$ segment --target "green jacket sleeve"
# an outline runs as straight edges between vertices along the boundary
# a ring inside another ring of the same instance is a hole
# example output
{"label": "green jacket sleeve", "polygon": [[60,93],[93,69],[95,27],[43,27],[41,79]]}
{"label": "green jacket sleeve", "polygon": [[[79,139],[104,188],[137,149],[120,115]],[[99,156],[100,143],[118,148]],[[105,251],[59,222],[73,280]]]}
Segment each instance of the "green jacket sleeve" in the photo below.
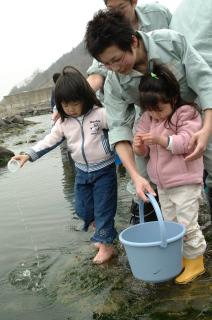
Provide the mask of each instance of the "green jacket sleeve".
{"label": "green jacket sleeve", "polygon": [[191,44],[201,55],[209,65],[212,69],[212,21],[211,17],[212,13],[212,0],[204,0],[204,5],[202,0],[182,0],[180,4],[177,8],[174,13],[170,24],[170,28],[179,32],[182,33]]}
{"label": "green jacket sleeve", "polygon": [[177,46],[176,50],[181,56],[182,63],[184,67],[188,87],[192,89],[199,98],[200,104],[203,110],[212,108],[212,71],[210,67],[196,50],[188,43],[183,35],[178,34],[178,38],[175,44]]}
{"label": "green jacket sleeve", "polygon": [[106,110],[107,118],[109,129],[109,136],[110,144],[112,145],[120,141],[133,141],[133,135],[132,130],[134,122],[135,116],[135,108],[133,104],[129,104],[125,100],[122,95],[122,89],[119,83],[117,76],[114,72],[109,72],[106,80],[104,89],[105,94],[104,103]]}
{"label": "green jacket sleeve", "polygon": [[99,62],[95,59],[93,59],[92,65],[88,68],[87,73],[89,75],[93,74],[97,74],[101,75],[105,78],[106,78],[108,70],[107,69],[103,64]]}
{"label": "green jacket sleeve", "polygon": [[172,16],[168,8],[158,3],[149,3],[141,6],[138,6],[135,8],[140,25],[139,28],[140,31],[147,32],[154,30],[166,28],[167,30],[171,21]]}

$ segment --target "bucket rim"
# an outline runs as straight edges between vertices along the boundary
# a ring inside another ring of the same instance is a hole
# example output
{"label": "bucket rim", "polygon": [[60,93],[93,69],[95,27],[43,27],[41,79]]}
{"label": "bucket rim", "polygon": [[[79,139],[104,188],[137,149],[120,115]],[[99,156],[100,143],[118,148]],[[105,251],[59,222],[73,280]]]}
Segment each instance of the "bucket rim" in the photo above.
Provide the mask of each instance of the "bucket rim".
{"label": "bucket rim", "polygon": [[[158,246],[162,247],[162,243],[161,241],[157,241],[145,243],[139,242],[141,243],[129,241],[123,238],[123,235],[127,230],[132,229],[139,225],[139,224],[128,227],[120,232],[122,233],[119,234],[119,239],[122,244],[127,245],[133,247],[151,247]],[[171,221],[165,221],[165,223],[178,225],[182,227],[182,231],[177,235],[173,237],[166,239],[167,243],[168,244],[176,241],[182,238],[183,238],[184,235],[186,230],[184,225],[182,224]],[[146,222],[149,223],[153,223],[151,222]],[[144,226],[146,224],[145,222]],[[157,222],[156,220],[155,222]]]}

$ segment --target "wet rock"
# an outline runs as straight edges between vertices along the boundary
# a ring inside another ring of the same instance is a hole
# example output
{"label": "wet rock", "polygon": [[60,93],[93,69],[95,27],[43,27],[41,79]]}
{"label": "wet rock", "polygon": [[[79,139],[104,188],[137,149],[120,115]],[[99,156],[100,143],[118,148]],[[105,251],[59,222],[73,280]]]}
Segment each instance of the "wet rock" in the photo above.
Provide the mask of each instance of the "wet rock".
{"label": "wet rock", "polygon": [[11,157],[15,155],[14,154],[13,151],[9,150],[4,147],[0,146],[0,166],[5,166]]}
{"label": "wet rock", "polygon": [[[75,259],[60,278],[55,295],[61,302],[71,306],[73,314],[76,314],[78,319],[84,319],[83,315],[87,315],[86,319],[117,320],[190,320],[196,319],[201,320],[212,320],[212,289],[211,285],[212,275],[212,226],[208,225],[203,231],[207,240],[208,245],[205,257],[206,273],[191,283],[186,285],[176,285],[173,280],[158,284],[146,283],[133,277],[123,248],[118,241],[116,246],[119,253],[118,257],[104,265],[96,266],[92,264],[92,258],[94,254],[89,247],[78,255]],[[203,201],[201,205],[201,215],[208,215],[208,210],[206,203]],[[122,215],[122,220],[125,215],[126,208]],[[78,317],[82,311],[82,318]],[[84,314],[82,310],[87,310]],[[124,218],[128,219],[128,215]]]}
{"label": "wet rock", "polygon": [[0,128],[8,127],[7,126],[7,122],[0,118]]}
{"label": "wet rock", "polygon": [[176,286],[173,281],[159,284],[153,284],[134,279],[128,265],[122,261],[122,255],[119,259],[115,259],[106,265],[98,266],[93,266],[91,262],[87,258],[83,259],[82,255],[78,265],[72,266],[71,271],[67,273],[58,285],[57,299],[62,299],[63,303],[71,305],[72,311],[79,315],[79,300],[81,306],[86,309],[87,319],[118,320],[138,319],[147,320],[175,320],[179,319],[184,320],[202,319],[206,320],[210,320],[212,315],[211,280],[211,265],[207,264],[209,269],[206,274],[198,279],[194,282],[185,286]]}
{"label": "wet rock", "polygon": [[5,138],[10,135],[15,134],[20,134],[21,132],[26,126],[35,124],[36,123],[28,120],[24,120],[24,118],[23,117],[19,115],[15,115],[15,116],[6,117],[2,119],[0,118],[1,137],[1,138]]}
{"label": "wet rock", "polygon": [[29,107],[25,110],[21,112],[20,111],[20,115],[25,117],[27,116],[31,117],[29,116],[34,116],[50,113],[51,110],[50,110],[49,106],[36,107],[36,106],[34,107]]}
{"label": "wet rock", "polygon": [[205,238],[208,244],[208,247],[212,249],[212,225],[211,223],[207,225],[203,231],[203,232],[205,236]]}
{"label": "wet rock", "polygon": [[25,122],[24,118],[23,117],[19,115],[16,115],[12,117],[11,120],[14,124],[15,123],[24,124]]}
{"label": "wet rock", "polygon": [[26,116],[27,115],[32,116],[33,115],[34,109],[33,107],[28,107],[25,111],[21,111],[20,114],[22,116]]}
{"label": "wet rock", "polygon": [[7,118],[1,119],[3,120],[5,124],[9,125],[13,123],[12,122],[9,117],[5,117]]}
{"label": "wet rock", "polygon": [[16,115],[9,117],[5,117],[4,120],[6,122],[9,124],[11,123],[15,123],[24,124],[24,118],[20,115]]}

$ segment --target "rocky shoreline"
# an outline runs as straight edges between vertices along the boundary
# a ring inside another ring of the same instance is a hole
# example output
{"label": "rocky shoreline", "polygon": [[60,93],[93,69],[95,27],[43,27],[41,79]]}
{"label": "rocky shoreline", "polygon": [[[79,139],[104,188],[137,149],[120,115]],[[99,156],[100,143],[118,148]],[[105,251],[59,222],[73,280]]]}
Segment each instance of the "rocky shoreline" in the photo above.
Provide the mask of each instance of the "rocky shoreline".
{"label": "rocky shoreline", "polygon": [[8,115],[4,114],[0,115],[0,134],[1,132],[0,139],[0,167],[5,166],[9,159],[14,155],[13,151],[7,149],[4,145],[5,142],[7,137],[11,135],[17,135],[21,134],[21,133],[26,126],[32,125],[36,124],[33,121],[25,120],[25,117],[29,117],[39,115],[45,114],[50,112],[50,108],[48,107],[40,109],[34,108],[28,108],[28,109],[12,115]]}
{"label": "rocky shoreline", "polygon": [[15,127],[17,124],[20,125],[27,125],[27,121],[24,120],[25,117],[29,117],[50,113],[50,109],[49,107],[37,108],[30,107],[26,109],[19,112],[11,112],[10,114],[6,112],[4,114],[4,112],[0,114],[0,129],[1,131],[7,128]]}

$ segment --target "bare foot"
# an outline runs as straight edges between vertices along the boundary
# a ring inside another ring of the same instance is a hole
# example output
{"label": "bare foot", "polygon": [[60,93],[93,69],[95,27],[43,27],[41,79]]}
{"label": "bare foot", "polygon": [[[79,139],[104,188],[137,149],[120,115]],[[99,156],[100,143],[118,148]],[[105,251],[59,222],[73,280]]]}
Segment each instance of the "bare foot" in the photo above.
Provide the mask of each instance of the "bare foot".
{"label": "bare foot", "polygon": [[99,250],[96,256],[94,257],[93,262],[95,264],[100,264],[104,263],[108,261],[113,257],[114,257],[116,253],[114,248],[113,245],[108,245],[101,243],[100,242]]}
{"label": "bare foot", "polygon": [[96,249],[100,249],[101,243],[99,242],[94,242],[92,243],[93,245]]}
{"label": "bare foot", "polygon": [[93,230],[95,233],[96,228],[96,224],[94,220],[91,224]]}

